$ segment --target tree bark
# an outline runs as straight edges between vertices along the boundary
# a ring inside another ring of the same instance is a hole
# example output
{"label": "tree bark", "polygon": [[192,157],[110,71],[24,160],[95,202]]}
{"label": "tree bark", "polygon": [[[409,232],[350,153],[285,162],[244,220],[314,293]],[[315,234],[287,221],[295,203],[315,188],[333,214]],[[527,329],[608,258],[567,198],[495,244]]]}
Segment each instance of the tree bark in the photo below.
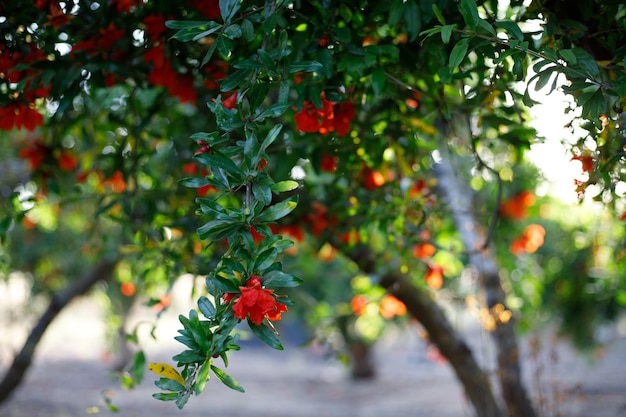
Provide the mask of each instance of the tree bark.
{"label": "tree bark", "polygon": [[[409,276],[398,272],[391,272],[383,275],[380,284],[389,292],[405,304],[410,314],[419,321],[428,333],[430,340],[448,360],[463,387],[468,398],[479,417],[501,417],[502,415],[490,385],[488,377],[475,360],[469,347],[460,337],[447,318],[443,311],[427,292],[413,284]],[[348,254],[352,260],[356,262],[364,273],[374,273],[376,268],[375,255],[368,246],[359,246]]]}
{"label": "tree bark", "polygon": [[473,192],[469,185],[455,171],[450,160],[444,158],[440,163],[436,164],[434,169],[438,180],[438,189],[452,213],[456,227],[460,234],[465,247],[469,254],[469,263],[477,269],[479,284],[483,292],[484,302],[492,317],[493,328],[492,335],[497,348],[498,375],[503,398],[507,406],[509,417],[536,417],[536,413],[527,394],[522,381],[519,360],[519,350],[515,328],[515,322],[513,316],[507,313],[505,321],[501,319],[501,313],[507,310],[505,302],[505,292],[502,286],[497,264],[488,245],[488,235],[476,220],[472,210]]}
{"label": "tree bark", "polygon": [[75,282],[71,284],[63,290],[53,295],[46,310],[39,319],[36,325],[31,331],[20,351],[15,357],[11,365],[0,383],[0,404],[2,404],[20,384],[31,364],[37,346],[48,327],[57,315],[68,305],[70,301],[76,297],[84,294],[92,288],[96,283],[110,278],[117,261],[104,260]]}

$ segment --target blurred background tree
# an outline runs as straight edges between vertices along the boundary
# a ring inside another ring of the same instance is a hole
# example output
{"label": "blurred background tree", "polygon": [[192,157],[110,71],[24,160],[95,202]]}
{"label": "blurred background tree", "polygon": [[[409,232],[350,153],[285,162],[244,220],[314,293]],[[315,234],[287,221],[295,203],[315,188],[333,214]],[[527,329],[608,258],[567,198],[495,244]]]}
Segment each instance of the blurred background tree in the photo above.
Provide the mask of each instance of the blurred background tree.
{"label": "blurred background tree", "polygon": [[[555,324],[580,347],[596,344],[599,326],[618,317],[626,303],[624,266],[624,198],[625,8],[620,2],[578,2],[575,8],[558,1],[458,1],[323,2],[153,1],[37,1],[27,4],[0,4],[0,91],[0,127],[3,131],[1,247],[3,281],[24,276],[34,299],[46,298],[49,306],[28,305],[33,331],[0,384],[0,401],[18,385],[46,326],[72,298],[98,287],[110,299],[112,334],[137,334],[123,325],[132,302],[145,303],[160,311],[168,306],[168,292],[181,274],[209,275],[232,242],[207,242],[195,233],[211,216],[197,212],[196,196],[237,208],[237,190],[219,190],[219,170],[201,158],[213,150],[191,136],[198,132],[222,132],[237,147],[240,116],[257,109],[285,128],[259,168],[277,180],[298,180],[298,208],[271,228],[296,242],[282,259],[285,269],[305,280],[301,287],[288,291],[297,304],[291,307],[311,329],[311,337],[323,340],[351,361],[355,378],[375,374],[367,349],[394,322],[411,326],[408,316],[418,320],[433,345],[450,361],[479,415],[531,415],[535,414],[519,378],[516,333]],[[590,205],[568,204],[545,193],[544,180],[528,156],[529,147],[543,140],[529,123],[528,109],[541,90],[562,90],[570,96],[563,154],[581,163],[581,177],[572,180],[572,191]],[[497,364],[512,378],[501,377],[503,400],[495,400],[484,373],[445,316],[442,300],[472,310],[499,347]],[[125,383],[140,382],[144,355],[139,351],[129,366],[123,354],[117,368],[134,372]]]}

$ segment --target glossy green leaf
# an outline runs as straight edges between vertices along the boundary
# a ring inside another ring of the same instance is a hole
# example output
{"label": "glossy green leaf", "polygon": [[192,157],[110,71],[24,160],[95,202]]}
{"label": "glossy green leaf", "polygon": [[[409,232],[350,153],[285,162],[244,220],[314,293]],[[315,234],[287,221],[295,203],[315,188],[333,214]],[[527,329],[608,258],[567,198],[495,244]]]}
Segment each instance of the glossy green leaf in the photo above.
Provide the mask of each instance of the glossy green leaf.
{"label": "glossy green leaf", "polygon": [[297,205],[297,201],[298,197],[294,195],[288,198],[265,209],[258,218],[257,220],[261,222],[272,222],[284,217],[295,209]]}
{"label": "glossy green leaf", "polygon": [[450,55],[449,60],[449,67],[451,72],[459,66],[465,57],[468,49],[469,43],[469,39],[465,38],[457,43],[453,48]]}
{"label": "glossy green leaf", "polygon": [[257,338],[265,343],[274,349],[279,350],[284,350],[283,346],[279,340],[273,332],[263,324],[259,325],[253,324],[248,318],[248,324],[252,332]]}
{"label": "glossy green leaf", "polygon": [[284,180],[286,181],[282,181],[272,184],[271,187],[271,191],[278,194],[279,193],[291,191],[296,189],[299,187],[299,183],[297,181],[289,180]]}
{"label": "glossy green leaf", "polygon": [[205,296],[200,296],[198,300],[198,306],[200,311],[207,319],[211,319],[215,318],[216,311],[215,307],[211,301]]}
{"label": "glossy green leaf", "polygon": [[479,17],[476,1],[474,0],[461,0],[459,6],[459,10],[465,22],[469,27],[474,28],[478,25]]}
{"label": "glossy green leaf", "polygon": [[399,22],[402,17],[404,13],[404,0],[392,0],[391,6],[390,8],[388,22],[390,26],[395,26]]}
{"label": "glossy green leaf", "polygon": [[182,29],[201,28],[208,27],[212,23],[208,21],[197,21],[187,20],[183,21],[171,20],[167,20],[165,23],[166,27],[172,29]]}
{"label": "glossy green leaf", "polygon": [[194,392],[196,396],[202,393],[206,385],[210,378],[209,370],[211,369],[212,359],[206,359],[203,363],[197,373],[196,380],[194,387]]}
{"label": "glossy green leaf", "polygon": [[158,400],[163,401],[174,401],[178,398],[178,393],[176,392],[174,393],[156,393],[152,394],[152,397]]}
{"label": "glossy green leaf", "polygon": [[419,6],[415,0],[407,0],[405,3],[404,18],[407,29],[409,36],[409,41],[414,41],[420,33],[422,24],[421,19],[421,12]]}
{"label": "glossy green leaf", "polygon": [[222,370],[211,364],[211,369],[219,380],[225,385],[230,388],[236,391],[241,392],[245,392],[244,388],[232,377]]}
{"label": "glossy green leaf", "polygon": [[448,44],[450,40],[452,32],[456,28],[456,24],[450,24],[452,25],[447,25],[442,27],[441,30],[441,37],[444,44]]}
{"label": "glossy green leaf", "polygon": [[219,0],[220,15],[226,24],[230,24],[231,20],[241,7],[241,0]]}
{"label": "glossy green leaf", "polygon": [[511,21],[498,21],[494,23],[496,27],[504,29],[509,35],[509,38],[513,38],[521,42],[524,37],[523,33],[519,27],[515,22]]}
{"label": "glossy green leaf", "polygon": [[269,272],[263,276],[263,282],[267,287],[272,288],[294,287],[298,286],[302,284],[302,280],[290,274],[278,270],[274,270]]}
{"label": "glossy green leaf", "polygon": [[305,72],[312,72],[319,71],[323,67],[321,63],[317,61],[297,61],[290,64],[289,68],[289,72],[292,73],[304,71]]}

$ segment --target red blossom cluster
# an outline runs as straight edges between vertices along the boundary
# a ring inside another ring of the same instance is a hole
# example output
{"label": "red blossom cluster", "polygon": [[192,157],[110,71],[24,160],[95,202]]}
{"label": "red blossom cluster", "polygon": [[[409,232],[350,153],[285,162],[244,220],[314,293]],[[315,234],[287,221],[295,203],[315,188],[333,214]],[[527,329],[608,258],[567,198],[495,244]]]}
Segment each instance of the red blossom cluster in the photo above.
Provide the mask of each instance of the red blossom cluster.
{"label": "red blossom cluster", "polygon": [[196,102],[196,94],[193,83],[193,78],[188,74],[181,74],[174,70],[169,59],[165,58],[165,48],[161,42],[147,51],[144,55],[144,60],[154,65],[148,76],[148,82],[154,85],[165,87],[173,97],[178,97],[181,102],[195,104]]}
{"label": "red blossom cluster", "polygon": [[209,20],[216,20],[221,17],[219,5],[219,0],[191,0],[189,5],[204,15]]}
{"label": "red blossom cluster", "polygon": [[295,116],[295,120],[298,130],[305,133],[319,133],[326,135],[331,132],[335,132],[340,136],[346,136],[349,132],[351,127],[350,122],[355,118],[355,110],[351,101],[346,101],[342,103],[337,103],[328,101],[322,92],[321,101],[322,99],[322,108],[318,109],[312,102],[308,101],[304,103],[302,108]]}
{"label": "red blossom cluster", "polygon": [[534,204],[535,200],[535,196],[529,190],[525,190],[507,199],[501,204],[499,209],[500,215],[506,218],[510,218],[516,220],[520,220],[526,217],[528,208]]}
{"label": "red blossom cluster", "polygon": [[524,229],[523,235],[513,241],[510,246],[510,250],[515,256],[519,256],[525,252],[528,253],[533,253],[537,251],[537,249],[543,245],[546,232],[543,226],[536,224],[530,224]]}
{"label": "red blossom cluster", "polygon": [[116,28],[114,24],[110,23],[108,27],[99,30],[97,36],[92,36],[78,42],[72,46],[72,54],[79,52],[85,53],[86,55],[91,57],[99,55],[104,59],[109,59],[115,61],[125,61],[125,55],[124,51],[113,47],[126,36],[126,31]]}
{"label": "red blossom cluster", "polygon": [[[39,73],[32,69],[18,71],[13,69],[19,64],[26,64],[45,59],[41,51],[33,45],[29,45],[29,50],[27,54],[11,50],[0,43],[0,82],[6,82],[8,102],[0,107],[0,130],[8,130],[25,128],[30,131],[43,124],[43,115],[34,108],[36,100],[48,97],[48,90],[40,83],[36,85],[33,81]],[[24,81],[23,91],[15,91],[15,85]]]}
{"label": "red blossom cluster", "polygon": [[273,294],[273,290],[263,288],[261,278],[253,274],[252,277],[247,281],[245,286],[240,286],[241,293],[225,293],[222,299],[227,304],[234,300],[232,307],[235,317],[241,320],[245,320],[248,316],[254,324],[260,325],[264,318],[273,321],[281,320],[281,316],[283,312],[287,312],[288,308],[285,304],[278,302]]}
{"label": "red blossom cluster", "polygon": [[443,267],[437,264],[433,263],[426,263],[427,271],[424,277],[426,284],[430,287],[434,289],[440,289],[443,285]]}

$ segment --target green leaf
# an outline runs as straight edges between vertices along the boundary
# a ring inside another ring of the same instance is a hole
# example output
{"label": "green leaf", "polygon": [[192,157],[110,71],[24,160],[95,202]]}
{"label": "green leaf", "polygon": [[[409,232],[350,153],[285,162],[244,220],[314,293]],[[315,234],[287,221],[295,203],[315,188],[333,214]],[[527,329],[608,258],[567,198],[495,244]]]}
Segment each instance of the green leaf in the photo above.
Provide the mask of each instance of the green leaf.
{"label": "green leaf", "polygon": [[210,60],[215,51],[217,46],[217,42],[213,42],[207,51],[201,63],[201,66],[203,66],[207,64]]}
{"label": "green leaf", "polygon": [[211,22],[209,21],[185,21],[169,20],[165,22],[166,27],[172,29],[187,29],[196,28],[209,27]]}
{"label": "green leaf", "polygon": [[472,28],[475,28],[478,24],[479,20],[479,16],[477,6],[475,0],[460,0],[459,10],[466,24]]}
{"label": "green leaf", "polygon": [[264,251],[256,257],[255,262],[255,271],[263,271],[274,263],[279,253],[277,249],[272,247]]}
{"label": "green leaf", "polygon": [[297,196],[294,195],[282,201],[267,208],[258,216],[257,220],[260,222],[270,222],[275,221],[285,216],[295,209],[297,205]]}
{"label": "green leaf", "polygon": [[274,270],[269,272],[263,276],[263,282],[267,287],[272,288],[295,287],[301,285],[303,281],[301,279],[294,276],[278,270]]}
{"label": "green leaf", "polygon": [[214,319],[215,317],[216,311],[215,307],[211,301],[206,297],[205,296],[201,296],[198,300],[198,306],[201,313],[208,319]]}
{"label": "green leaf", "polygon": [[494,28],[490,23],[485,20],[481,18],[479,18],[477,28],[480,33],[480,29],[481,29],[485,32],[495,37],[497,36],[496,30]]}
{"label": "green leaf", "polygon": [[265,343],[269,346],[277,350],[284,350],[284,348],[274,333],[264,325],[257,325],[250,321],[248,317],[248,324],[252,332],[257,338]]}
{"label": "green leaf", "polygon": [[155,381],[155,385],[161,389],[168,391],[177,392],[184,390],[184,386],[180,383],[177,381],[165,377],[161,377],[159,380]]}
{"label": "green leaf", "polygon": [[259,151],[262,155],[263,152],[264,154],[267,149],[274,141],[277,137],[282,128],[282,124],[276,124],[268,133],[266,137],[262,143]]}
{"label": "green leaf", "polygon": [[179,366],[188,364],[199,363],[205,360],[207,358],[203,355],[199,354],[194,350],[185,350],[185,351],[173,356],[172,359],[180,364]]}
{"label": "green leaf", "polygon": [[215,168],[216,167],[224,170],[228,174],[234,177],[240,177],[244,175],[242,170],[228,157],[216,151],[211,154],[205,153],[197,155],[194,158],[207,165],[211,168]]}
{"label": "green leaf", "polygon": [[320,62],[316,61],[297,61],[290,64],[289,68],[289,72],[292,73],[303,71],[308,72],[313,72],[318,71],[324,67]]}
{"label": "green leaf", "polygon": [[599,75],[599,69],[595,60],[588,52],[581,48],[574,48],[570,50],[573,52],[573,53],[577,62],[576,66],[584,71],[593,78]]}
{"label": "green leaf", "polygon": [[200,368],[196,377],[196,381],[194,387],[194,391],[195,395],[199,395],[204,389],[206,385],[210,378],[209,370],[211,369],[212,360],[210,359],[205,360]]}
{"label": "green leaf", "polygon": [[245,82],[252,74],[253,70],[245,68],[242,68],[229,75],[226,79],[222,80],[220,87],[220,91],[230,91],[235,89]]}
{"label": "green leaf", "polygon": [[414,41],[420,33],[421,29],[421,12],[418,5],[415,0],[407,0],[405,4],[404,17],[409,37],[409,41]]}
{"label": "green leaf", "polygon": [[388,22],[390,26],[395,26],[400,20],[403,15],[404,11],[404,0],[393,0],[390,8]]}
{"label": "green leaf", "polygon": [[156,393],[152,394],[152,397],[158,400],[163,401],[173,401],[177,399],[179,394],[176,392],[172,393]]}
{"label": "green leaf", "polygon": [[262,104],[267,97],[269,89],[269,83],[255,83],[250,89],[247,94],[251,112],[254,113]]}
{"label": "green leaf", "polygon": [[203,187],[209,184],[210,183],[208,179],[204,178],[196,177],[191,177],[187,178],[180,179],[178,183],[185,187],[195,189]]}
{"label": "green leaf", "polygon": [[187,390],[180,393],[179,393],[178,397],[175,402],[175,403],[179,409],[183,409],[184,407],[191,395],[191,391]]}
{"label": "green leaf", "polygon": [[452,32],[456,28],[456,24],[452,24],[450,25],[446,25],[441,28],[441,35],[442,41],[446,44],[448,44],[450,40]]}
{"label": "green leaf", "polygon": [[516,23],[512,21],[499,21],[494,23],[496,27],[501,28],[506,30],[509,35],[509,38],[513,37],[514,38],[521,42],[524,36],[522,31]]}
{"label": "green leaf", "polygon": [[132,373],[135,381],[139,385],[143,379],[144,373],[146,366],[146,360],[144,352],[141,350],[134,355],[134,358],[132,368]]}
{"label": "green leaf", "polygon": [[222,26],[220,25],[214,25],[214,27],[199,33],[192,38],[192,41],[196,41],[200,39],[208,36],[216,32],[222,28]]}
{"label": "green leaf", "polygon": [[238,219],[214,219],[199,227],[196,232],[201,239],[208,239],[212,241],[218,241],[236,232],[241,226],[237,220]]}
{"label": "green leaf", "polygon": [[237,283],[232,280],[216,275],[212,279],[216,284],[221,291],[231,293],[236,293],[240,291],[238,281]]}
{"label": "green leaf", "polygon": [[240,8],[241,6],[241,0],[219,0],[220,15],[226,24],[230,24],[231,20]]}
{"label": "green leaf", "polygon": [[459,41],[453,48],[450,55],[449,60],[449,68],[451,73],[460,65],[464,58],[467,52],[469,44],[469,38],[464,38]]}
{"label": "green leaf", "polygon": [[378,66],[372,73],[372,87],[376,96],[380,95],[383,92],[386,81],[386,77],[384,69]]}
{"label": "green leaf", "polygon": [[288,110],[291,104],[282,104],[278,103],[272,105],[268,107],[253,119],[257,122],[260,122],[269,117],[272,118],[278,117],[284,113]]}
{"label": "green leaf", "polygon": [[299,187],[299,183],[295,181],[291,180],[285,180],[272,184],[271,187],[271,191],[277,194],[294,190],[298,188]]}
{"label": "green leaf", "polygon": [[255,198],[261,202],[266,206],[270,205],[272,200],[272,195],[270,187],[266,185],[260,184],[256,181],[252,186],[252,191]]}
{"label": "green leaf", "polygon": [[433,2],[432,6],[432,10],[436,18],[441,25],[446,25],[446,22],[440,10],[436,4],[436,3]]}
{"label": "green leaf", "polygon": [[222,370],[211,364],[211,369],[219,380],[225,385],[230,388],[236,391],[241,392],[245,392],[244,388],[232,377]]}
{"label": "green leaf", "polygon": [[255,38],[254,27],[251,21],[247,19],[245,19],[241,22],[241,26],[242,34],[244,39],[249,42],[253,40]]}
{"label": "green leaf", "polygon": [[275,72],[276,70],[276,64],[274,60],[268,52],[262,49],[258,49],[257,54],[268,71]]}

